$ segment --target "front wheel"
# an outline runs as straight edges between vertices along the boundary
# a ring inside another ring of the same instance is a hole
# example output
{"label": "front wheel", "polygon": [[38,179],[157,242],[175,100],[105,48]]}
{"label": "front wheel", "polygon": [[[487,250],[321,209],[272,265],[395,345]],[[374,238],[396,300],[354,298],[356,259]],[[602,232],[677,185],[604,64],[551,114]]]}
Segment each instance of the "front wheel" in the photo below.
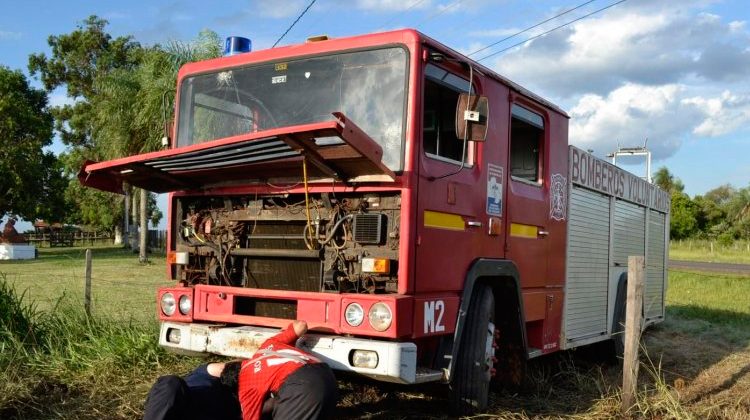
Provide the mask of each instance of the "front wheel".
{"label": "front wheel", "polygon": [[456,415],[466,415],[487,409],[491,378],[494,373],[494,365],[496,353],[495,333],[495,300],[492,290],[486,286],[478,286],[472,298],[461,341],[461,345],[450,386],[450,405]]}

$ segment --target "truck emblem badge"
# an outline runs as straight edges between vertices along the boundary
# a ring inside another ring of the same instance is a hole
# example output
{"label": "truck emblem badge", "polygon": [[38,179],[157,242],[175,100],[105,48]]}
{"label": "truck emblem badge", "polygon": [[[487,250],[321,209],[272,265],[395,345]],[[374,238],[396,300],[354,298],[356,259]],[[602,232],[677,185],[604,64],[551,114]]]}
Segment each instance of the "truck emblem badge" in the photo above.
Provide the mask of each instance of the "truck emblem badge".
{"label": "truck emblem badge", "polygon": [[501,217],[502,215],[503,180],[503,167],[490,164],[488,164],[487,173],[486,210],[486,214]]}
{"label": "truck emblem badge", "polygon": [[567,199],[566,194],[566,178],[562,175],[558,173],[551,176],[550,191],[550,217],[555,220],[560,221],[565,220],[566,216]]}

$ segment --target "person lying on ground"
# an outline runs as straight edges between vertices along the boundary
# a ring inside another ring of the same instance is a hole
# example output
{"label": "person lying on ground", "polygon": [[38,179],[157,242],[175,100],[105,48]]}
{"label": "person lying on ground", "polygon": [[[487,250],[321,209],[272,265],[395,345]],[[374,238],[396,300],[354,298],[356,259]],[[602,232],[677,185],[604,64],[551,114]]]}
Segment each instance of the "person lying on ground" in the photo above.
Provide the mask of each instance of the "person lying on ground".
{"label": "person lying on ground", "polygon": [[295,321],[278,334],[264,341],[251,359],[227,363],[221,375],[221,380],[224,385],[236,391],[241,408],[243,420],[255,420],[261,418],[262,413],[270,411],[273,419],[327,419],[333,417],[337,400],[337,387],[336,380],[329,366],[310,354],[295,347],[295,343],[308,329],[305,321]]}
{"label": "person lying on ground", "polygon": [[236,397],[232,391],[221,383],[220,377],[226,363],[210,363],[201,365],[183,378],[175,375],[168,375],[160,377],[152,387],[147,397],[144,412],[144,420],[239,420],[241,416],[240,406]]}

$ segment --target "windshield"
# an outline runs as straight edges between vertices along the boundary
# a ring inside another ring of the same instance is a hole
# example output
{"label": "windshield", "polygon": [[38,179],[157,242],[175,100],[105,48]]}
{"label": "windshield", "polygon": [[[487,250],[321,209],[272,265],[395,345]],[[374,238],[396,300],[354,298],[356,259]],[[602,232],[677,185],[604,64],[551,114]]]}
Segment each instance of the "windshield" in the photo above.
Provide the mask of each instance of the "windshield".
{"label": "windshield", "polygon": [[[185,78],[180,87],[180,106],[177,141],[177,147],[195,144],[236,135],[280,127],[325,121],[334,118],[330,113],[340,111],[383,147],[383,161],[391,170],[400,170],[404,128],[406,72],[407,67],[406,52],[403,48],[394,47],[385,49],[353,52],[257,65]],[[334,144],[342,142],[336,139],[316,139],[319,144]]]}

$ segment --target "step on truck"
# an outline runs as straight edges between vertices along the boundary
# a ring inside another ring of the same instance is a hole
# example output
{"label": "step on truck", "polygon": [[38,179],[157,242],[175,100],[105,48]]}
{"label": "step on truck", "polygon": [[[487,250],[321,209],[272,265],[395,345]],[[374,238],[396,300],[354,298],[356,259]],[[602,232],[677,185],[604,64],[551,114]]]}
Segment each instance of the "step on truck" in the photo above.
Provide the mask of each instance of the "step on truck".
{"label": "step on truck", "polygon": [[646,326],[663,320],[670,199],[661,189],[568,143],[568,116],[562,109],[414,29],[335,39],[317,37],[303,44],[256,51],[230,51],[225,57],[187,64],[178,72],[174,116],[163,150],[100,163],[86,162],[79,175],[83,185],[122,194],[123,183],[169,195],[167,273],[176,285],[158,290],[159,344],[176,351],[248,358],[262,341],[295,319],[306,320],[311,330],[299,344],[337,369],[384,381],[406,384],[440,381],[450,385],[451,405],[461,413],[485,409],[491,383],[519,383],[529,358],[621,337],[628,255],[645,255],[647,263],[643,312]]}

